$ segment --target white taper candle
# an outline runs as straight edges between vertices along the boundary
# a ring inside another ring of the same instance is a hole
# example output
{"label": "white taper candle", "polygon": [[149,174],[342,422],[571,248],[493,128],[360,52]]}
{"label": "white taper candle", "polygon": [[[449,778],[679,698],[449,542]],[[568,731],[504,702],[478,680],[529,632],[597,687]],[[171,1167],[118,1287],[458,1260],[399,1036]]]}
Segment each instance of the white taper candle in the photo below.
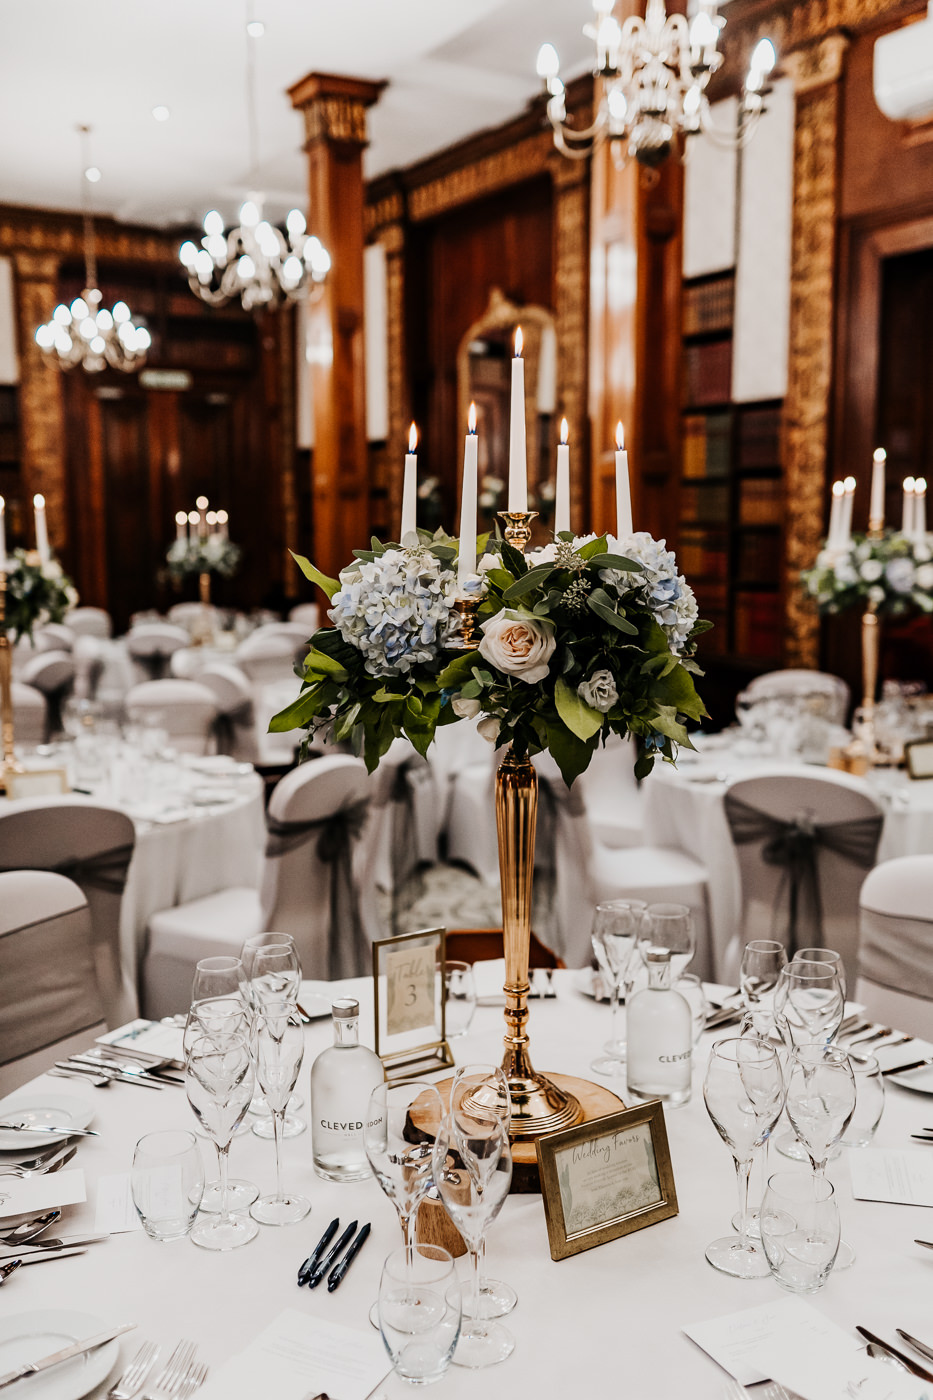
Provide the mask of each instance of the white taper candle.
{"label": "white taper candle", "polygon": [[522,357],[523,339],[521,327],[517,327],[515,335],[515,354],[511,363],[510,447],[508,489],[508,511],[528,512],[525,416],[524,364]]}
{"label": "white taper candle", "polygon": [[555,534],[565,531],[570,531],[570,490],[568,428],[567,418],[562,418],[560,442],[557,448],[556,479],[555,486],[555,515],[554,528]]}
{"label": "white taper candle", "polygon": [[36,537],[36,545],[42,564],[47,564],[50,560],[50,549],[47,525],[45,499],[42,494],[36,494],[33,499]]}
{"label": "white taper candle", "polygon": [[416,425],[412,422],[409,435],[409,452],[405,456],[401,518],[399,540],[404,545],[407,535],[416,534],[417,500],[417,456],[415,450],[417,443],[417,434]]}
{"label": "white taper candle", "polygon": [[631,493],[627,452],[624,448],[624,430],[621,421],[618,421],[616,431],[617,449],[615,455],[617,523],[616,534],[620,539],[633,533]]}
{"label": "white taper candle", "polygon": [[463,592],[467,579],[476,572],[477,493],[478,489],[478,439],[476,429],[476,404],[471,402],[468,420],[468,431],[465,440],[461,500],[460,533],[457,571],[458,591]]}
{"label": "white taper candle", "polygon": [[874,451],[873,460],[869,516],[869,529],[882,529],[884,524],[886,472],[886,453],[884,448],[878,448]]}

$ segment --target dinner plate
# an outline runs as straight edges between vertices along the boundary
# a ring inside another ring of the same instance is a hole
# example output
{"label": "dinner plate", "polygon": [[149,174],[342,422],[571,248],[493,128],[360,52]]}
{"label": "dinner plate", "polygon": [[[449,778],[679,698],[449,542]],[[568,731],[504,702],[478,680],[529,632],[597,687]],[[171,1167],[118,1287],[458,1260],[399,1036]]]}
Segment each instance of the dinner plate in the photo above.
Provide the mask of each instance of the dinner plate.
{"label": "dinner plate", "polygon": [[320,990],[328,985],[320,982],[302,981],[299,991],[298,1000],[302,1009],[307,1015],[310,1020],[323,1019],[332,1016],[332,1005],[333,993]]}
{"label": "dinner plate", "polygon": [[[0,1122],[15,1121],[35,1125],[66,1125],[71,1128],[87,1128],[95,1114],[91,1102],[77,1096],[62,1094],[37,1088],[8,1097],[0,1103]],[[56,1134],[44,1132],[29,1133],[0,1130],[0,1151],[40,1151],[45,1147],[67,1139],[68,1133]]]}
{"label": "dinner plate", "polygon": [[602,1002],[608,1002],[609,994],[605,987],[600,974],[597,970],[590,968],[584,968],[575,973],[574,984],[575,989],[591,999]]}
{"label": "dinner plate", "polygon": [[933,1095],[933,1065],[922,1067],[904,1074],[890,1073],[885,1076],[888,1082],[921,1094]]}
{"label": "dinner plate", "polygon": [[[82,1312],[43,1309],[0,1318],[0,1376],[28,1361],[32,1361],[107,1330],[110,1320]],[[119,1340],[115,1339],[91,1352],[71,1359],[34,1376],[15,1382],[9,1391],[10,1395],[28,1395],[33,1400],[80,1400],[109,1376],[119,1358]]]}

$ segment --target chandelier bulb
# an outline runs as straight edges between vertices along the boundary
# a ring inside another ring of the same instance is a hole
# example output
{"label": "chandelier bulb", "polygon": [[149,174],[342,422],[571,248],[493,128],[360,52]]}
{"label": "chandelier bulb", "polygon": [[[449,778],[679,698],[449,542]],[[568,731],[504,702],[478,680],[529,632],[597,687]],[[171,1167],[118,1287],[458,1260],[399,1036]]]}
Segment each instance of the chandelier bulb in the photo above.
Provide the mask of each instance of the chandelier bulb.
{"label": "chandelier bulb", "polygon": [[758,72],[765,76],[769,75],[773,70],[777,61],[776,51],[773,42],[766,37],[759,40],[753,52],[750,64],[750,69]]}
{"label": "chandelier bulb", "polygon": [[537,76],[546,82],[558,77],[560,67],[560,60],[555,46],[550,43],[543,43],[538,52],[536,66]]}
{"label": "chandelier bulb", "polygon": [[204,233],[209,236],[223,234],[224,228],[224,222],[222,217],[217,210],[211,210],[205,216],[203,222]]}
{"label": "chandelier bulb", "polygon": [[241,224],[245,227],[255,229],[260,221],[260,212],[256,204],[253,200],[246,200],[241,207],[239,216]]}

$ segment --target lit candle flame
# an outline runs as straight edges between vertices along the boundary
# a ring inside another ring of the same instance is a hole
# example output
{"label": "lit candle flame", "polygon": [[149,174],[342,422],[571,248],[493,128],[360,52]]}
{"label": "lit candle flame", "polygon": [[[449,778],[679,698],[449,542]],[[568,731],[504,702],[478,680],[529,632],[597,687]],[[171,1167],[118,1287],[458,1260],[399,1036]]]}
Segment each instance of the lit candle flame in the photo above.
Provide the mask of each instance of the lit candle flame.
{"label": "lit candle flame", "polygon": [[847,494],[854,494],[856,487],[856,481],[854,477],[850,475],[845,478],[844,483],[844,488]]}
{"label": "lit candle flame", "polygon": [[175,521],[177,525],[181,525],[187,523],[187,517],[186,512],[180,511],[175,514]]}
{"label": "lit candle flame", "polygon": [[477,418],[477,414],[475,402],[471,402],[468,414],[468,429],[471,434],[476,434]]}
{"label": "lit candle flame", "polygon": [[206,517],[206,524],[211,525],[217,523],[216,513],[212,511],[208,511]]}
{"label": "lit candle flame", "polygon": [[33,500],[34,508],[38,510],[45,510],[45,497],[41,494],[35,494]]}
{"label": "lit candle flame", "polygon": [[192,511],[188,513],[187,519],[189,524],[195,525],[199,524],[199,515],[197,511]]}
{"label": "lit candle flame", "polygon": [[907,476],[903,482],[903,490],[905,494],[914,494],[916,484],[913,476]]}
{"label": "lit candle flame", "polygon": [[523,349],[523,335],[521,327],[519,325],[516,329],[514,341],[515,357],[521,357]]}
{"label": "lit candle flame", "polygon": [[886,450],[880,447],[875,449],[873,456],[873,460],[876,462],[882,462],[886,461]]}
{"label": "lit candle flame", "polygon": [[845,483],[841,480],[835,480],[832,485],[832,494],[836,497],[842,497],[845,493]]}
{"label": "lit candle flame", "polygon": [[617,450],[621,451],[624,450],[624,429],[621,420],[616,424],[616,436]]}
{"label": "lit candle flame", "polygon": [[925,478],[921,477],[916,479],[915,484],[915,494],[919,496],[925,496],[927,489],[927,482]]}
{"label": "lit candle flame", "polygon": [[409,438],[409,453],[413,455],[417,446],[418,436],[416,426],[414,422],[412,422],[410,427]]}
{"label": "lit candle flame", "polygon": [[209,503],[206,496],[201,495],[196,498],[196,505],[199,511],[206,511]]}
{"label": "lit candle flame", "polygon": [[569,426],[566,417],[563,417],[561,421],[560,432],[560,441],[562,445],[566,445],[569,437]]}
{"label": "lit candle flame", "polygon": [[225,524],[228,520],[228,513],[224,510],[219,510],[216,514],[216,519],[219,524]]}

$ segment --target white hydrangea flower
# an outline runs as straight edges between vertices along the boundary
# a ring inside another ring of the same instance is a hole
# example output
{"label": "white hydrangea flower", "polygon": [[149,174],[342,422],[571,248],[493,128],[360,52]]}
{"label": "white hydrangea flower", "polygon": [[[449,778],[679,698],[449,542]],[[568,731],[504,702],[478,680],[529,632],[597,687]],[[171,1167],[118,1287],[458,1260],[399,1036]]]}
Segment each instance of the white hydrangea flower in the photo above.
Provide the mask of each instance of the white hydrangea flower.
{"label": "white hydrangea flower", "polygon": [[878,581],[884,575],[884,566],[880,560],[869,558],[862,561],[859,571],[861,578],[866,582],[872,584]]}
{"label": "white hydrangea flower", "polygon": [[889,561],[885,567],[885,576],[889,585],[895,592],[905,594],[910,592],[915,580],[915,568],[912,560],[907,557],[897,557]]}
{"label": "white hydrangea flower", "polygon": [[925,591],[933,591],[933,563],[923,563],[916,569],[915,580],[915,586]]}
{"label": "white hydrangea flower", "polygon": [[[641,531],[617,540],[614,536],[607,536],[607,552],[616,553],[633,560],[641,566],[641,572],[633,573],[609,569],[599,571],[601,580],[623,594],[634,590],[651,610],[666,634],[673,654],[681,653],[698,618],[698,610],[694,593],[684,577],[678,573],[675,555],[666,549],[666,540],[656,540],[647,532]],[[574,541],[578,548],[586,539]]]}
{"label": "white hydrangea flower", "polygon": [[340,572],[340,589],[334,594],[328,615],[346,641],[362,652],[366,671],[375,676],[403,675],[439,656],[449,626],[456,592],[456,575],[425,548],[388,550],[372,561],[361,561]]}

